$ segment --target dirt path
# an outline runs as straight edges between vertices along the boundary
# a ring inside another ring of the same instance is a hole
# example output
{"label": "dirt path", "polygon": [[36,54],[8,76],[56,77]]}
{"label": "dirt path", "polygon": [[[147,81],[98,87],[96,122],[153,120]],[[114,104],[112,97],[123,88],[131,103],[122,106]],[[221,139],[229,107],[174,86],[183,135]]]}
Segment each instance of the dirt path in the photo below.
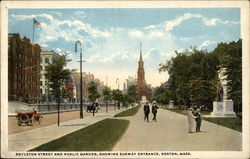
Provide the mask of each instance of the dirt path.
{"label": "dirt path", "polygon": [[[43,115],[42,121],[40,125],[37,123],[33,126],[22,124],[22,126],[18,126],[16,117],[8,117],[8,133],[9,135],[25,131],[39,128],[55,124],[57,124],[57,113],[52,113],[54,114],[47,114]],[[71,121],[69,120],[79,119],[80,116],[80,112],[78,111],[74,111],[70,112],[61,112],[60,115],[60,122]],[[84,117],[92,115],[92,113],[85,112],[85,109],[84,112]],[[98,112],[105,112],[106,110],[106,108],[104,107]],[[109,107],[110,112],[111,111],[115,110],[114,107]]]}
{"label": "dirt path", "polygon": [[150,122],[148,123],[143,121],[143,114],[142,107],[135,116],[125,118],[130,120],[130,125],[126,132],[120,141],[116,145],[113,150],[118,151],[186,151],[184,150],[193,151],[237,151],[242,150],[242,133],[211,123],[204,121],[203,120],[201,128],[202,132],[198,133],[188,133],[188,129],[187,116],[179,114],[163,109],[159,109],[157,122],[152,122],[152,114],[150,114]]}

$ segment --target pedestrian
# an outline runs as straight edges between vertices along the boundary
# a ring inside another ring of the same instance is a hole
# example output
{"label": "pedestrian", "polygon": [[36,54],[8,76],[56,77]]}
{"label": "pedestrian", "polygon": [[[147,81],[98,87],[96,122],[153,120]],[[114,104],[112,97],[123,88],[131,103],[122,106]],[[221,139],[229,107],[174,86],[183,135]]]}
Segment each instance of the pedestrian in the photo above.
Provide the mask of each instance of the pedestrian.
{"label": "pedestrian", "polygon": [[147,122],[149,122],[148,118],[149,116],[150,111],[150,107],[147,101],[146,104],[144,106],[144,122],[147,118]]}
{"label": "pedestrian", "polygon": [[190,107],[187,112],[188,122],[189,129],[189,133],[193,133],[193,128],[194,130],[193,125],[195,120],[194,119],[196,118],[193,113],[194,109],[191,107]]}
{"label": "pedestrian", "polygon": [[158,105],[157,107],[157,102],[155,100],[153,103],[152,109],[153,117],[153,121],[157,122],[156,121],[157,109],[159,109]]}
{"label": "pedestrian", "polygon": [[201,113],[200,108],[198,108],[195,114],[194,114],[196,118],[195,121],[196,119],[196,132],[201,132],[200,127],[201,129],[201,123],[203,118]]}

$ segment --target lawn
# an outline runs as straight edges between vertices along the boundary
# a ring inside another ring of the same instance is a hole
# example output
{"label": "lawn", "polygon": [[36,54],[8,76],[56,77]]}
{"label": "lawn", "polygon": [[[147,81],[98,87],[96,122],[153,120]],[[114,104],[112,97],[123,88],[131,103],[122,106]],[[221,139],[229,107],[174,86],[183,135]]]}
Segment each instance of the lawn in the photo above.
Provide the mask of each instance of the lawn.
{"label": "lawn", "polygon": [[120,117],[131,116],[135,115],[138,111],[140,107],[140,105],[136,106],[132,108],[119,113],[114,116],[116,117]]}
{"label": "lawn", "polygon": [[46,144],[44,144],[38,147],[31,150],[32,151],[110,151],[116,143],[122,136],[125,132],[128,127],[130,121],[126,120],[114,119],[105,119],[87,127],[79,130],[67,135],[60,138],[52,141]]}
{"label": "lawn", "polygon": [[[242,132],[242,126],[241,119],[237,118],[213,118],[205,117],[204,120],[226,127],[230,128],[231,129],[236,130],[240,132]],[[168,109],[166,105],[162,105],[161,108],[181,114],[186,115],[187,110],[173,109]],[[211,112],[207,111],[202,111],[202,115],[210,115]]]}
{"label": "lawn", "polygon": [[205,118],[205,120],[216,124],[220,125],[236,130],[240,132],[242,132],[242,125],[241,121],[237,118]]}

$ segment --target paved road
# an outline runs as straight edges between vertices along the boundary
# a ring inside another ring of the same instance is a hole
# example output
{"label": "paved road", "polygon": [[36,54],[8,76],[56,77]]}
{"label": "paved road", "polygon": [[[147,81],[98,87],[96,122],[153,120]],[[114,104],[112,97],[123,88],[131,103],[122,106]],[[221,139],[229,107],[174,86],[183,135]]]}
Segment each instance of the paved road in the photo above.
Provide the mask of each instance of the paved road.
{"label": "paved road", "polygon": [[8,136],[8,143],[9,151],[27,151],[40,145],[56,139],[85,127],[95,123],[106,118],[109,118],[122,111],[124,111],[124,109],[117,110],[116,108],[116,111],[102,112],[96,113],[94,117],[90,115],[84,117],[84,119],[77,119],[61,123],[59,127],[56,124],[48,126],[22,132],[11,135]]}
{"label": "paved road", "polygon": [[126,132],[120,141],[116,145],[112,150],[119,151],[186,151],[233,151],[237,151],[242,150],[242,133],[208,122],[204,121],[202,122],[202,126],[201,128],[202,132],[198,133],[188,133],[188,129],[187,116],[179,114],[163,109],[159,109],[158,114],[158,122],[152,122],[152,114],[150,114],[150,122],[148,123],[143,121],[143,112],[142,107],[135,116],[124,118],[130,120],[130,125]]}

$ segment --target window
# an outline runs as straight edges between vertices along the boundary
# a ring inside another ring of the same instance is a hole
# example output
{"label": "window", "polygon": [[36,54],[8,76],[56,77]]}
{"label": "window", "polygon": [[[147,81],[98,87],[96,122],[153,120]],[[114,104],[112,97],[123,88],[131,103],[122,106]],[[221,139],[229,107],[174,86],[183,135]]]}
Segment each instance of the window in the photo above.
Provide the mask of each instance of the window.
{"label": "window", "polygon": [[43,81],[40,81],[40,85],[43,86]]}
{"label": "window", "polygon": [[45,63],[49,63],[49,58],[45,58]]}

